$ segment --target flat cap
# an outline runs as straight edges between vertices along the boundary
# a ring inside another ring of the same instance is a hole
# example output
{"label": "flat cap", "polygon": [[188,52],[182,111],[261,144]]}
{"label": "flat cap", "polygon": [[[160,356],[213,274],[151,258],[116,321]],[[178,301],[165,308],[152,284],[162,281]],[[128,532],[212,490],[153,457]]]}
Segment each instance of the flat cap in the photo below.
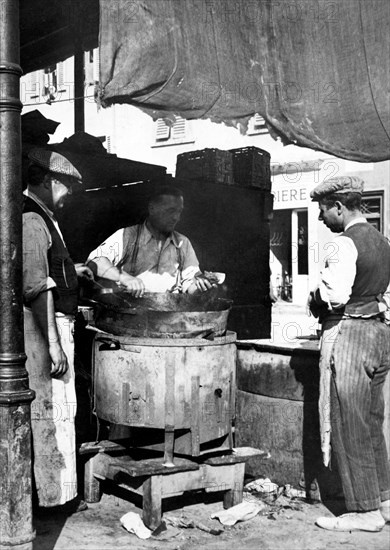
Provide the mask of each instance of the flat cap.
{"label": "flat cap", "polygon": [[360,178],[352,176],[343,176],[341,177],[335,177],[327,180],[323,182],[317,186],[310,192],[310,196],[313,201],[317,201],[326,196],[331,194],[338,193],[348,193],[350,192],[362,194],[364,187],[364,181]]}
{"label": "flat cap", "polygon": [[64,175],[74,178],[77,180],[81,181],[82,177],[80,173],[68,159],[62,155],[56,152],[45,149],[35,148],[30,151],[28,155],[31,163],[42,167],[49,171],[57,174]]}

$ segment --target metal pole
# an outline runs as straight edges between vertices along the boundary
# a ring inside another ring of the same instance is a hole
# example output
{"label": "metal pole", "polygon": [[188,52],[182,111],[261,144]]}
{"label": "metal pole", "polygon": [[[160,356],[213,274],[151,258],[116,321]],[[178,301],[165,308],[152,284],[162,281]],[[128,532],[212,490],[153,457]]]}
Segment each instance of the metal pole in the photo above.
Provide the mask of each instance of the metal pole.
{"label": "metal pole", "polygon": [[32,528],[31,449],[30,406],[35,394],[29,389],[27,372],[25,368],[26,357],[24,351],[22,288],[22,223],[21,142],[20,115],[22,107],[19,97],[19,81],[22,73],[19,63],[19,0],[0,0],[0,255],[0,446],[0,549],[32,550],[32,541],[35,535]]}

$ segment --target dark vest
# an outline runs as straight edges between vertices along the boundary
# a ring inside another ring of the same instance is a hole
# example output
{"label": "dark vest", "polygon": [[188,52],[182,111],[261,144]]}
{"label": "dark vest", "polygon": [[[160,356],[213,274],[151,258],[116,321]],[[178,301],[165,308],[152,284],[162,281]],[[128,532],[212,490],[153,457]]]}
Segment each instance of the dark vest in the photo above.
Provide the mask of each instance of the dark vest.
{"label": "dark vest", "polygon": [[77,276],[73,262],[66,247],[63,242],[51,219],[35,201],[28,197],[25,197],[23,213],[32,212],[39,214],[46,224],[50,233],[52,241],[52,245],[48,251],[49,276],[56,282],[56,288],[52,289],[54,298],[55,311],[67,314],[74,314],[77,312],[78,296],[78,285]]}
{"label": "dark vest", "polygon": [[384,302],[383,296],[390,282],[390,246],[388,240],[369,223],[358,223],[347,229],[342,235],[352,239],[358,252],[356,269],[356,275],[350,299],[345,307],[345,313],[350,314],[367,315],[379,313],[379,303]]}

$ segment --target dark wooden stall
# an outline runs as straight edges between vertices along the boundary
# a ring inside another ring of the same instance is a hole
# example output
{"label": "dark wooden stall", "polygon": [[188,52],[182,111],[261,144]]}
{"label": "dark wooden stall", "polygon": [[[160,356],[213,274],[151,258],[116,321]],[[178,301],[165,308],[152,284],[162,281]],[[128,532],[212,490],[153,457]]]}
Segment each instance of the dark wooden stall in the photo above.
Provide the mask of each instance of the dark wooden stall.
{"label": "dark wooden stall", "polygon": [[[240,339],[270,337],[271,305],[269,297],[269,221],[272,210],[272,197],[270,192],[259,188],[182,179],[166,178],[166,182],[182,188],[185,200],[185,208],[177,230],[190,238],[199,259],[201,270],[226,272],[226,288],[234,303],[230,316],[228,328],[236,332]],[[150,182],[134,185],[101,189],[76,193],[64,208],[60,222],[71,254],[75,261],[85,261],[89,253],[118,228],[138,223],[146,213],[147,200],[154,185],[160,185],[161,181],[156,184]]]}
{"label": "dark wooden stall", "polygon": [[189,180],[175,180],[175,184],[183,190],[185,197],[185,208],[178,230],[189,236],[197,253],[202,269],[225,272],[227,287],[234,304],[229,317],[228,328],[236,332],[239,339],[258,338],[266,338],[270,337],[271,305],[269,297],[269,221],[272,211],[272,197],[269,191],[254,187],[246,187]]}

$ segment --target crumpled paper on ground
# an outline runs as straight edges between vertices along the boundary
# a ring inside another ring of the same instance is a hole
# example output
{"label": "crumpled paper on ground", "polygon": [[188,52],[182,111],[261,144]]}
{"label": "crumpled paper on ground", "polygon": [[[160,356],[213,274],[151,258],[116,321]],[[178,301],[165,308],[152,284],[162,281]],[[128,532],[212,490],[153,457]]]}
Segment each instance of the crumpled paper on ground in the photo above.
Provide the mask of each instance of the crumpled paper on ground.
{"label": "crumpled paper on ground", "polygon": [[120,522],[125,529],[131,533],[135,534],[138,538],[143,539],[147,539],[151,537],[152,531],[147,528],[144,524],[140,516],[134,512],[128,512],[120,518]]}
{"label": "crumpled paper on ground", "polygon": [[289,498],[298,498],[305,499],[306,497],[306,490],[296,489],[289,484],[286,484],[284,488],[284,495]]}
{"label": "crumpled paper on ground", "polygon": [[210,528],[206,525],[195,520],[189,519],[184,516],[178,518],[174,516],[170,516],[164,515],[164,518],[167,524],[182,528],[196,528],[205,532],[209,533],[213,535],[220,535],[224,530],[218,529]]}
{"label": "crumpled paper on ground", "polygon": [[245,490],[252,492],[265,493],[269,494],[277,492],[278,488],[277,484],[272,482],[269,478],[259,478],[245,485]]}
{"label": "crumpled paper on ground", "polygon": [[248,502],[246,501],[241,503],[226,510],[212,514],[210,519],[218,519],[224,525],[231,526],[240,521],[246,521],[253,518],[264,508],[264,505],[258,502]]}

